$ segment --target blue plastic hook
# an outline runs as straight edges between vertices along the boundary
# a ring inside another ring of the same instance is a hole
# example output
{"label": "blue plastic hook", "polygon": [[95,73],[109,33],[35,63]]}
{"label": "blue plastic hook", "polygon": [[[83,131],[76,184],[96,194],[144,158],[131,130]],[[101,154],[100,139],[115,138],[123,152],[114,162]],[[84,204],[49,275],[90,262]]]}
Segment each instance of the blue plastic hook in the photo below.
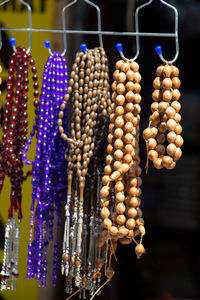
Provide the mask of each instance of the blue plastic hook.
{"label": "blue plastic hook", "polygon": [[87,49],[87,45],[85,44],[81,44],[80,48],[81,48],[84,53],[86,53]]}

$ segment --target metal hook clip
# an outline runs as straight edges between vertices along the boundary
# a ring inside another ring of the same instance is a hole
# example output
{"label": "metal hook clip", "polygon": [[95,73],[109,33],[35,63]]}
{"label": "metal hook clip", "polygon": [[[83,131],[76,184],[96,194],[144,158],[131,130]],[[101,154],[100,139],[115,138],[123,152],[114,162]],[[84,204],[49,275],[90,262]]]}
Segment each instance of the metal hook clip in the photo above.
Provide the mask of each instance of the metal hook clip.
{"label": "metal hook clip", "polygon": [[160,2],[164,4],[166,6],[172,9],[173,9],[173,10],[175,14],[175,37],[176,49],[176,53],[175,58],[170,61],[169,61],[165,59],[164,58],[162,54],[162,51],[161,46],[157,46],[155,49],[157,53],[160,57],[160,58],[164,63],[169,64],[173,64],[177,59],[179,55],[179,45],[178,28],[178,11],[175,7],[170,4],[165,2],[164,0],[160,0]]}
{"label": "metal hook clip", "polygon": [[140,42],[139,25],[139,11],[146,6],[150,4],[153,0],[151,0],[146,3],[140,6],[136,9],[135,16],[135,24],[136,40],[136,47],[137,49],[135,57],[131,59],[126,58],[123,53],[123,50],[121,44],[117,44],[116,47],[120,54],[123,60],[130,61],[135,61],[138,57],[140,53]]}
{"label": "metal hook clip", "polygon": [[[31,32],[32,28],[32,13],[31,6],[24,1],[22,0],[16,0],[25,6],[28,10],[29,22],[29,47],[27,51],[27,53],[30,52],[30,51],[32,47],[32,30]],[[8,2],[10,1],[8,0],[6,0],[2,2],[1,1],[0,6],[2,6]]]}
{"label": "metal hook clip", "polygon": [[[103,47],[102,31],[101,28],[101,11],[99,7],[100,6],[98,6],[92,2],[88,0],[84,0],[84,2],[95,8],[96,8],[97,12],[98,30],[99,35],[99,39],[100,47],[104,48]],[[62,11],[62,18],[64,34],[64,52],[62,53],[63,57],[66,53],[67,49],[67,45],[66,28],[66,19],[65,15],[66,9],[74,5],[78,0],[75,0],[65,6]]]}

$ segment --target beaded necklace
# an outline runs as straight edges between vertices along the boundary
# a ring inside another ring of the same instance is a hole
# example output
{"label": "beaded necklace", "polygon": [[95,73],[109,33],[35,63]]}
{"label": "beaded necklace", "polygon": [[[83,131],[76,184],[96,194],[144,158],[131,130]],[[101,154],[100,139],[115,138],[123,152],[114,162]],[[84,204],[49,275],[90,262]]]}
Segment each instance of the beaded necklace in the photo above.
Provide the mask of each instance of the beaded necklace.
{"label": "beaded necklace", "polygon": [[8,283],[11,279],[11,288],[16,289],[16,280],[19,274],[18,269],[19,238],[20,232],[20,224],[22,217],[22,210],[21,206],[22,194],[22,184],[31,173],[30,170],[25,177],[23,173],[22,151],[26,142],[28,120],[27,122],[28,84],[29,82],[28,77],[29,71],[28,69],[29,63],[32,68],[34,87],[34,105],[37,109],[38,103],[38,95],[37,70],[35,66],[35,63],[30,53],[27,53],[25,48],[18,47],[15,53],[12,54],[9,66],[9,75],[7,81],[7,92],[4,117],[3,132],[3,139],[1,157],[1,171],[0,192],[3,186],[4,179],[6,175],[10,178],[11,186],[10,204],[8,220],[5,231],[5,240],[3,264],[1,275],[1,289],[9,289]]}
{"label": "beaded necklace", "polygon": [[[67,202],[65,207],[66,217],[63,247],[63,255],[62,272],[65,273],[67,285],[66,292],[71,294],[73,290],[73,278],[75,286],[83,289],[83,295],[85,295],[85,290],[89,290],[92,294],[97,288],[97,282],[95,262],[97,257],[97,243],[100,230],[100,200],[96,202],[94,190],[98,183],[95,177],[99,179],[99,173],[101,169],[101,165],[94,159],[94,155],[101,151],[102,143],[99,139],[104,136],[108,121],[108,115],[111,111],[111,102],[110,98],[108,69],[107,60],[104,49],[100,48],[96,48],[92,50],[82,51],[77,53],[70,77],[68,92],[61,107],[61,113],[67,102],[71,100],[72,106],[71,139],[65,134],[62,125],[62,117],[60,114],[58,119],[59,128],[62,138],[70,142],[68,154],[68,193]],[[87,197],[87,201],[83,200]]]}
{"label": "beaded necklace", "polygon": [[[156,71],[157,76],[153,82],[153,85],[155,89],[152,95],[154,101],[151,106],[152,115],[150,116],[149,123],[149,127],[142,132],[147,145],[148,159],[152,160],[155,168],[160,170],[164,167],[170,170],[175,168],[176,162],[182,157],[182,152],[181,148],[184,142],[181,136],[182,128],[180,124],[181,116],[179,113],[181,108],[179,101],[181,95],[179,89],[181,83],[178,77],[179,76],[179,72],[178,68],[172,65],[166,64],[158,67]],[[165,147],[165,143],[166,139],[165,135],[168,130],[167,141],[169,144]]]}
{"label": "beaded necklace", "polygon": [[[139,138],[140,106],[141,98],[140,94],[141,88],[140,84],[141,78],[139,71],[139,65],[135,62],[126,62],[121,60],[116,63],[116,70],[113,75],[114,79],[112,86],[113,91],[112,98],[113,102],[112,105],[113,111],[110,117],[107,152],[106,163],[104,170],[104,175],[102,179],[103,186],[100,193],[102,206],[101,215],[103,219],[102,230],[100,235],[99,248],[105,247],[110,253],[110,257],[107,266],[107,255],[105,262],[105,274],[109,280],[113,276],[114,272],[111,267],[111,259],[115,252],[118,240],[123,244],[130,244],[133,240],[136,244],[135,252],[138,258],[144,253],[144,249],[142,245],[142,239],[145,233],[144,224],[140,207],[141,202],[140,198],[142,181],[140,177],[141,173],[139,151]],[[135,238],[139,235],[142,235],[138,243]],[[99,267],[102,267],[103,262],[99,260]]]}
{"label": "beaded necklace", "polygon": [[[43,78],[42,91],[38,110],[34,127],[27,144],[24,149],[24,153],[23,158],[27,164],[33,164],[33,177],[32,182],[33,186],[32,193],[31,218],[31,222],[30,236],[28,250],[28,265],[27,278],[32,278],[36,275],[36,279],[42,286],[46,286],[47,262],[47,248],[49,243],[53,238],[54,214],[56,214],[57,222],[56,234],[54,248],[53,284],[56,285],[58,258],[58,234],[60,225],[61,211],[61,207],[66,198],[66,191],[67,184],[66,173],[67,163],[65,159],[65,152],[67,145],[65,141],[60,136],[57,124],[59,109],[67,90],[68,84],[68,74],[67,63],[64,57],[59,53],[53,53],[48,59],[44,69]],[[33,138],[35,134],[37,128],[37,136],[36,155],[33,163],[27,160],[27,154]],[[67,125],[67,119],[65,114],[64,125],[65,129]],[[65,112],[67,115],[67,107]],[[35,210],[35,202],[37,203]]]}

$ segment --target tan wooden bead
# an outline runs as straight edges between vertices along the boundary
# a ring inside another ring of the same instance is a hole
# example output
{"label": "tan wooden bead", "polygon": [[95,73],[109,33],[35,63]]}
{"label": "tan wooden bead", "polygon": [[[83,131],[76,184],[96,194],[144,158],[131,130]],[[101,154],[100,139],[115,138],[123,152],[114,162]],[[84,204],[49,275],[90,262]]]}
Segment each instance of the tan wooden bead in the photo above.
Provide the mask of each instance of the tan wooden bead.
{"label": "tan wooden bead", "polygon": [[158,154],[157,151],[153,150],[150,150],[148,153],[148,158],[153,161],[158,158]]}
{"label": "tan wooden bead", "polygon": [[121,95],[123,95],[125,92],[125,88],[124,84],[120,83],[119,83],[116,88],[117,93]]}
{"label": "tan wooden bead", "polygon": [[130,64],[128,62],[124,62],[121,66],[121,71],[125,73],[127,73],[130,68]]}
{"label": "tan wooden bead", "polygon": [[104,219],[109,217],[110,216],[110,212],[108,208],[107,207],[103,207],[101,210],[101,217]]}
{"label": "tan wooden bead", "polygon": [[[131,70],[130,70],[126,73],[126,77],[128,81],[134,81],[135,75],[135,73]],[[137,73],[136,72],[136,74],[137,74]]]}
{"label": "tan wooden bead", "polygon": [[120,73],[119,70],[115,70],[115,72],[113,74],[113,79],[116,81],[118,81],[118,77]]}
{"label": "tan wooden bead", "polygon": [[136,104],[140,104],[142,99],[141,95],[137,93],[134,95],[134,103]]}
{"label": "tan wooden bead", "polygon": [[122,203],[126,200],[125,199],[124,193],[120,192],[116,193],[116,201]]}
{"label": "tan wooden bead", "polygon": [[113,143],[114,139],[114,138],[113,134],[109,133],[107,137],[108,144],[109,142],[110,144]]}
{"label": "tan wooden bead", "polygon": [[156,72],[157,76],[162,77],[163,75],[163,73],[164,65],[160,65],[162,66],[157,67]]}
{"label": "tan wooden bead", "polygon": [[140,187],[142,185],[142,181],[141,177],[137,177],[138,186]]}
{"label": "tan wooden bead", "polygon": [[122,203],[118,203],[115,207],[116,212],[120,215],[121,215],[125,212],[126,208],[124,204]]}
{"label": "tan wooden bead", "polygon": [[150,150],[154,150],[157,145],[157,143],[155,139],[151,138],[148,140],[148,149]]}
{"label": "tan wooden bead", "polygon": [[124,137],[124,140],[126,144],[131,144],[133,141],[133,135],[131,133],[127,133]]}
{"label": "tan wooden bead", "polygon": [[134,83],[132,81],[128,81],[126,84],[126,90],[129,91],[133,91],[134,89]]}
{"label": "tan wooden bead", "polygon": [[122,140],[120,139],[116,139],[114,143],[114,148],[116,149],[120,149],[121,150],[123,148],[124,144]]}
{"label": "tan wooden bead", "polygon": [[107,186],[105,186],[101,188],[100,194],[101,198],[105,198],[109,196],[109,187]]}
{"label": "tan wooden bead", "polygon": [[123,158],[123,152],[122,151],[118,149],[118,151],[117,149],[114,153],[114,158],[119,161]]}
{"label": "tan wooden bead", "polygon": [[119,139],[117,138],[122,138],[124,134],[123,130],[120,128],[116,128],[114,132],[114,133],[115,138]]}
{"label": "tan wooden bead", "polygon": [[126,80],[126,74],[124,72],[120,72],[118,76],[118,82],[120,83],[124,83]]}
{"label": "tan wooden bead", "polygon": [[180,123],[181,121],[181,115],[178,113],[177,112],[173,118],[177,123]]}
{"label": "tan wooden bead", "polygon": [[126,228],[124,227],[126,226],[120,226],[118,230],[119,231],[119,235],[122,236],[127,236],[129,232],[130,231]]}
{"label": "tan wooden bead", "polygon": [[145,250],[142,244],[138,244],[135,248],[135,252],[138,259],[145,253]]}
{"label": "tan wooden bead", "polygon": [[119,170],[121,174],[124,174],[128,172],[130,168],[128,164],[124,163],[123,163],[120,168]]}
{"label": "tan wooden bead", "polygon": [[138,124],[139,125],[140,120],[140,116],[138,114],[138,116],[133,118],[132,123],[134,126],[135,128]]}
{"label": "tan wooden bead", "polygon": [[170,118],[167,122],[167,129],[170,131],[175,131],[177,124],[175,120],[171,119]]}
{"label": "tan wooden bead", "polygon": [[114,236],[116,236],[118,234],[118,230],[116,226],[111,226],[109,229],[109,233]]}
{"label": "tan wooden bead", "polygon": [[107,149],[107,153],[112,154],[114,150],[113,146],[110,144],[108,144]]}
{"label": "tan wooden bead", "polygon": [[126,217],[122,214],[121,214],[117,216],[116,219],[116,223],[119,225],[124,225],[126,221]]}
{"label": "tan wooden bead", "polygon": [[134,230],[129,230],[128,236],[131,240],[135,237]]}
{"label": "tan wooden bead", "polygon": [[168,129],[167,125],[168,121],[167,123],[165,122],[161,122],[158,127],[159,132],[161,133],[165,133],[167,130]]}
{"label": "tan wooden bead", "polygon": [[132,123],[133,122],[127,122],[124,127],[125,134],[126,133],[131,133],[132,132],[134,127]]}
{"label": "tan wooden bead", "polygon": [[112,181],[116,181],[121,175],[122,174],[118,171],[116,171],[112,173],[111,178]]}
{"label": "tan wooden bead", "polygon": [[159,155],[163,155],[165,152],[165,147],[164,146],[159,144],[160,145],[157,145],[155,150],[157,151]]}
{"label": "tan wooden bead", "polygon": [[183,143],[184,143],[183,138],[179,135],[177,135],[174,143],[178,149],[179,148],[182,147]]}
{"label": "tan wooden bead", "polygon": [[171,156],[173,157],[177,149],[175,145],[172,143],[168,145],[167,148],[167,153]]}
{"label": "tan wooden bead", "polygon": [[122,164],[120,161],[115,161],[113,165],[114,170],[119,170]]}
{"label": "tan wooden bead", "polygon": [[133,102],[134,100],[134,93],[131,91],[130,91],[126,93],[125,98],[128,102]]}
{"label": "tan wooden bead", "polygon": [[134,104],[130,102],[128,103],[127,103],[125,107],[127,113],[128,112],[132,112],[134,109]]}
{"label": "tan wooden bead", "polygon": [[115,125],[111,123],[109,125],[109,131],[112,132],[113,132],[113,131],[115,127]]}
{"label": "tan wooden bead", "polygon": [[162,87],[165,89],[171,89],[172,87],[172,80],[170,78],[166,78],[164,79],[163,79],[162,83]]}
{"label": "tan wooden bead", "polygon": [[177,136],[175,132],[171,131],[173,132],[169,132],[167,135],[167,139],[170,144],[173,143],[173,145]]}
{"label": "tan wooden bead", "polygon": [[140,82],[142,78],[139,72],[135,72],[134,77],[134,82],[136,83],[140,83]]}
{"label": "tan wooden bead", "polygon": [[156,137],[158,133],[158,129],[156,127],[152,127],[150,128],[151,132],[151,137],[154,138]]}
{"label": "tan wooden bead", "polygon": [[142,225],[139,226],[139,231],[142,236],[144,236],[146,233],[145,227]]}
{"label": "tan wooden bead", "polygon": [[125,97],[122,95],[117,95],[115,100],[117,105],[118,105],[122,106],[125,102]]}
{"label": "tan wooden bead", "polygon": [[172,100],[174,101],[178,101],[180,99],[181,95],[180,91],[178,89],[174,89],[173,91],[172,89]]}
{"label": "tan wooden bead", "polygon": [[137,213],[138,218],[141,218],[143,214],[142,210],[138,207],[137,209],[136,207]]}
{"label": "tan wooden bead", "polygon": [[137,215],[137,210],[133,207],[131,207],[127,209],[127,215],[130,219],[131,218],[135,219]]}
{"label": "tan wooden bead", "polygon": [[156,90],[160,90],[162,87],[162,79],[160,77],[156,77],[153,82],[153,86]]}
{"label": "tan wooden bead", "polygon": [[119,116],[123,115],[124,114],[124,110],[123,106],[117,106],[115,109],[115,113]]}
{"label": "tan wooden bead", "polygon": [[180,87],[181,83],[179,78],[177,77],[173,77],[172,80],[172,88],[174,89],[178,89]]}
{"label": "tan wooden bead", "polygon": [[137,187],[138,183],[137,178],[136,178],[132,177],[134,178],[129,178],[129,183],[131,187]]}
{"label": "tan wooden bead", "polygon": [[171,76],[174,77],[178,77],[179,75],[179,69],[175,66],[172,65],[171,68],[171,72],[172,72]]}
{"label": "tan wooden bead", "polygon": [[169,106],[169,104],[167,102],[163,101],[161,101],[158,105],[158,109],[159,113],[165,112],[166,110]]}
{"label": "tan wooden bead", "polygon": [[116,92],[117,88],[117,82],[115,80],[112,84],[112,88],[113,92]]}
{"label": "tan wooden bead", "polygon": [[121,128],[124,126],[124,120],[122,116],[118,116],[115,120],[115,126]]}
{"label": "tan wooden bead", "polygon": [[129,194],[133,197],[139,197],[141,194],[141,189],[136,187],[131,187],[129,190]]}
{"label": "tan wooden bead", "polygon": [[111,166],[110,165],[106,165],[104,168],[104,174],[107,175],[111,175],[112,171]]}
{"label": "tan wooden bead", "polygon": [[135,94],[139,94],[141,91],[141,85],[139,83],[135,83],[134,86],[133,91]]}
{"label": "tan wooden bead", "polygon": [[174,161],[176,161],[180,159],[182,155],[182,150],[179,148],[177,148],[175,153],[173,157],[174,159]]}
{"label": "tan wooden bead", "polygon": [[162,158],[162,162],[163,166],[167,168],[169,166],[173,163],[173,159],[169,156],[165,156]]}
{"label": "tan wooden bead", "polygon": [[127,198],[126,204],[130,207],[137,208],[139,205],[139,198],[137,197],[129,197],[131,198]]}
{"label": "tan wooden bead", "polygon": [[146,128],[143,132],[143,136],[145,140],[149,140],[147,139],[152,138],[152,132],[150,128]]}
{"label": "tan wooden bead", "polygon": [[178,135],[180,135],[182,132],[182,126],[179,124],[177,124],[175,129],[175,133]]}
{"label": "tan wooden bead", "polygon": [[160,116],[158,112],[157,111],[153,113],[150,117],[150,119],[151,125],[156,126],[160,123]]}
{"label": "tan wooden bead", "polygon": [[162,96],[162,92],[158,89],[157,89],[153,91],[152,95],[152,99],[156,102],[160,101]]}
{"label": "tan wooden bead", "polygon": [[136,222],[134,218],[129,218],[126,222],[126,228],[130,230],[134,229],[136,225]]}
{"label": "tan wooden bead", "polygon": [[163,69],[163,75],[164,77],[168,77],[169,78],[171,76],[172,72],[171,66],[167,65],[165,65]]}
{"label": "tan wooden bead", "polygon": [[144,225],[144,219],[140,217],[136,219],[136,225],[139,226]]}
{"label": "tan wooden bead", "polygon": [[121,66],[123,65],[124,61],[122,60],[118,60],[120,61],[117,61],[116,65],[116,69],[119,70],[121,70]]}
{"label": "tan wooden bead", "polygon": [[154,102],[152,103],[150,109],[151,107],[151,112],[159,111],[158,110],[158,103],[156,102]]}
{"label": "tan wooden bead", "polygon": [[166,113],[169,119],[173,119],[176,113],[175,109],[171,107],[169,107],[166,109]]}
{"label": "tan wooden bead", "polygon": [[[106,163],[109,165],[111,165],[113,161],[113,156],[111,155],[107,155],[106,158]],[[78,161],[81,161],[81,154],[80,156],[80,160]]]}
{"label": "tan wooden bead", "polygon": [[130,67],[134,72],[138,72],[139,70],[139,66],[137,62],[134,61],[130,63]]}
{"label": "tan wooden bead", "polygon": [[127,144],[124,149],[124,152],[130,154],[134,151],[134,149],[132,145],[131,144]]}
{"label": "tan wooden bead", "polygon": [[172,94],[170,90],[164,90],[162,94],[162,99],[167,102],[169,103],[172,99]]}
{"label": "tan wooden bead", "polygon": [[126,245],[131,244],[132,241],[133,240],[127,237],[123,238],[122,238],[119,240],[121,244]]}
{"label": "tan wooden bead", "polygon": [[124,163],[128,164],[129,165],[132,161],[133,159],[131,154],[126,154],[123,159]]}
{"label": "tan wooden bead", "polygon": [[158,169],[162,169],[163,167],[162,163],[162,159],[160,158],[158,158],[154,160],[153,163],[155,168]]}
{"label": "tan wooden bead", "polygon": [[106,175],[105,174],[102,178],[102,181],[104,185],[108,184],[110,181],[110,177]]}
{"label": "tan wooden bead", "polygon": [[125,187],[124,186],[123,182],[121,181],[117,181],[115,185],[115,192],[119,193],[117,192],[123,192]]}
{"label": "tan wooden bead", "polygon": [[170,170],[174,169],[176,165],[176,163],[174,161],[172,164],[167,166],[166,168]]}
{"label": "tan wooden bead", "polygon": [[103,222],[105,228],[109,230],[112,226],[112,222],[109,218],[105,218]]}

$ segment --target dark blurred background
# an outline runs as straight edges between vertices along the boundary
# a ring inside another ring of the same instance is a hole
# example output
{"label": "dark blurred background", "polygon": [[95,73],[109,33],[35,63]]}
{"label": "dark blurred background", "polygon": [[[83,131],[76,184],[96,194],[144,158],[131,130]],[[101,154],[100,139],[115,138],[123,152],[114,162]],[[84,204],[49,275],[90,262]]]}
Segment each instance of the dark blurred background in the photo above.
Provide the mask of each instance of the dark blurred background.
{"label": "dark blurred background", "polygon": [[[183,156],[172,171],[154,169],[151,164],[147,176],[145,172],[146,154],[145,143],[141,137],[141,157],[143,172],[142,176],[143,182],[142,207],[146,224],[147,233],[144,239],[144,245],[148,252],[138,261],[135,256],[133,244],[118,247],[117,252],[118,262],[115,266],[116,273],[114,279],[102,290],[102,294],[98,299],[110,299],[121,300],[126,297],[133,300],[168,299],[200,299],[200,247],[198,241],[200,234],[200,188],[199,155],[200,139],[199,135],[200,121],[199,114],[200,108],[199,61],[200,45],[198,41],[200,34],[200,2],[196,0],[168,0],[167,2],[176,6],[179,12],[179,22],[180,56],[175,64],[180,70],[180,78],[182,82],[181,91],[182,117],[183,135],[185,142],[183,148]],[[147,126],[152,101],[151,96],[153,89],[152,84],[157,66],[162,64],[153,47],[162,45],[164,57],[170,60],[175,56],[175,42],[173,38],[164,38],[147,37],[140,38],[141,52],[138,60],[142,77],[142,100],[141,131]],[[102,29],[117,31],[134,31],[134,12],[136,7],[147,1],[121,0],[112,0],[102,1],[96,0],[92,2],[100,6],[102,14]],[[154,0],[152,4],[140,12],[140,32],[174,32],[174,12],[161,4],[159,0]],[[79,0],[77,5],[70,9],[69,29],[96,29],[96,15],[93,9],[88,7]],[[135,57],[135,38],[110,36],[104,36],[104,47],[109,59],[110,73],[111,79],[115,66],[115,62],[120,58],[115,48],[115,43],[122,42],[126,57]],[[98,45],[98,38],[91,36],[69,36],[69,45],[68,58],[70,62],[70,55],[74,55],[81,43],[86,42],[89,49]],[[64,292],[64,280],[60,276],[57,288],[52,290],[47,300],[67,298]],[[54,49],[59,48],[59,39],[55,37]],[[48,286],[42,293],[42,298],[46,299]],[[66,1],[56,1],[57,5],[62,6]]]}

